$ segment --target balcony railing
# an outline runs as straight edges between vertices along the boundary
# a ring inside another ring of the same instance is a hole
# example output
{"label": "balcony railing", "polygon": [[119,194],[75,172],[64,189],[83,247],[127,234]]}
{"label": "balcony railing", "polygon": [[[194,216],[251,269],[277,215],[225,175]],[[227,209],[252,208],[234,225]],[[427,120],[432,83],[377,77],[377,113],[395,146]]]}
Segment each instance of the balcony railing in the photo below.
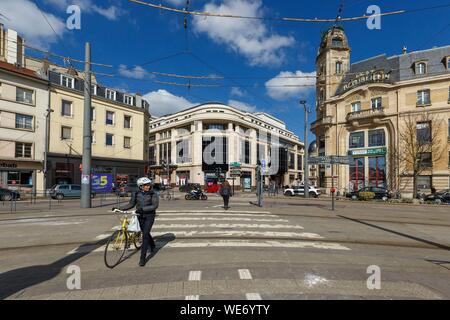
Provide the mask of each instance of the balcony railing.
{"label": "balcony railing", "polygon": [[374,108],[376,109],[371,109],[363,110],[352,112],[347,115],[347,121],[357,120],[367,118],[381,117],[385,116],[385,109],[383,108]]}
{"label": "balcony railing", "polygon": [[317,120],[312,123],[311,124],[311,129],[315,129],[317,127],[325,125],[332,125],[332,117],[330,116],[326,116],[322,118]]}

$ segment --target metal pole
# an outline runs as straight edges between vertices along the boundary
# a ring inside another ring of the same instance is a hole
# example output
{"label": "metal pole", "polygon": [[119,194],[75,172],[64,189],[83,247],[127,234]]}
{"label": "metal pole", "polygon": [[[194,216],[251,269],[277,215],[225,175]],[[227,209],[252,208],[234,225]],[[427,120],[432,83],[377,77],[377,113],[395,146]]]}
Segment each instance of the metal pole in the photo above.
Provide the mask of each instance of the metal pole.
{"label": "metal pole", "polygon": [[304,196],[305,198],[309,198],[309,172],[308,167],[309,169],[308,160],[308,112],[306,104],[306,101],[302,100],[301,99],[300,104],[303,104],[304,108],[304,127],[305,125],[304,132]]}
{"label": "metal pole", "polygon": [[85,75],[84,98],[84,106],[83,129],[83,145],[82,168],[81,200],[81,208],[92,208],[91,197],[91,160],[92,162],[91,155],[91,100],[90,96],[91,84],[91,67],[90,63],[91,59],[91,50],[90,43],[87,42],[85,46]]}
{"label": "metal pole", "polygon": [[51,88],[49,83],[48,88],[48,108],[46,111],[46,122],[45,131],[45,135],[44,162],[44,179],[43,183],[44,187],[44,193],[46,196],[47,192],[47,182],[48,172],[47,174],[48,169],[47,160],[49,149],[49,136],[50,116],[51,111],[52,113],[51,104]]}
{"label": "metal pole", "polygon": [[334,181],[334,165],[332,162],[331,166],[332,176],[332,191],[333,189],[332,196],[332,211],[336,210],[335,209],[335,198]]}

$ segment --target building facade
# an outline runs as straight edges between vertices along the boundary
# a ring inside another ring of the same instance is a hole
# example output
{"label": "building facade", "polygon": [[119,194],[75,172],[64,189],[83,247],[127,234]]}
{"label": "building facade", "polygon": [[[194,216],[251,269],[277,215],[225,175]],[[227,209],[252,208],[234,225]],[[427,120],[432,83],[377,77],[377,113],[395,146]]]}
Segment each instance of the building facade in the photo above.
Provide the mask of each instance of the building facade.
{"label": "building facade", "polygon": [[[151,173],[157,182],[178,186],[188,183],[196,183],[206,186],[217,182],[224,178],[232,178],[233,166],[239,165],[239,177],[235,177],[233,182],[237,188],[250,189],[256,187],[256,168],[258,161],[266,168],[265,184],[272,180],[279,185],[292,185],[302,180],[303,145],[293,133],[287,130],[283,122],[265,113],[252,113],[240,111],[232,107],[218,103],[206,103],[177,113],[153,119],[150,123],[149,162]],[[163,165],[169,163],[169,169]]]}
{"label": "building facade", "polygon": [[[402,55],[388,57],[383,54],[350,65],[350,47],[344,31],[341,27],[332,27],[322,35],[321,43],[316,60],[317,75],[316,92],[316,106],[317,120],[311,124],[311,130],[316,136],[316,152],[318,156],[331,155],[350,156],[350,165],[335,165],[335,182],[340,193],[359,189],[366,186],[381,187],[400,192],[403,196],[412,196],[414,188],[428,192],[433,187],[439,190],[449,188],[450,180],[450,46],[408,53],[404,47]],[[331,166],[318,165],[317,184],[329,190],[332,184]],[[411,140],[407,136],[407,132],[411,132]],[[415,170],[418,161],[420,170]],[[426,143],[421,143],[425,136]],[[418,182],[414,187],[414,180]]]}

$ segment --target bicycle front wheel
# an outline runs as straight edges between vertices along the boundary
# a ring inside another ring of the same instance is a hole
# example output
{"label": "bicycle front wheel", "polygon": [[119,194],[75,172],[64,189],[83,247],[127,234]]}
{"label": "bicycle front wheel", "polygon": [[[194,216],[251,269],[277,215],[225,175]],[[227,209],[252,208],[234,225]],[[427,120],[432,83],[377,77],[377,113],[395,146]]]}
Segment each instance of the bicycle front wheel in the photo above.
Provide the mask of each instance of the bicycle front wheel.
{"label": "bicycle front wheel", "polygon": [[141,248],[143,240],[142,232],[137,232],[139,233],[135,233],[133,237],[133,243],[136,249],[139,250]]}
{"label": "bicycle front wheel", "polygon": [[128,235],[126,231],[122,230],[116,230],[112,235],[107,242],[104,254],[104,259],[105,265],[109,268],[113,268],[120,263],[123,256],[128,246]]}

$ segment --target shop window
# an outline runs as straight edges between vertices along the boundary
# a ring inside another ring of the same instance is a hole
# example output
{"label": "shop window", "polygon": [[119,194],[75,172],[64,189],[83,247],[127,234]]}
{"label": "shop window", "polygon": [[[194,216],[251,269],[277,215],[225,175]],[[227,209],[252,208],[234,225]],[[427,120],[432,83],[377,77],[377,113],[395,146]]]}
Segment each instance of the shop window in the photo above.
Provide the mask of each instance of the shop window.
{"label": "shop window", "polygon": [[349,143],[349,148],[362,148],[365,146],[364,141],[364,132],[354,132],[350,134]]}
{"label": "shop window", "polygon": [[350,163],[349,169],[350,171],[349,184],[350,182],[349,189],[349,190],[356,191],[360,190],[361,188],[365,187],[365,158],[354,158]]}
{"label": "shop window", "polygon": [[420,189],[431,189],[432,183],[432,177],[430,176],[418,176],[417,179],[417,188]]}
{"label": "shop window", "polygon": [[369,147],[384,146],[385,144],[385,133],[383,129],[378,129],[376,130],[371,130],[368,132],[369,142]]}

